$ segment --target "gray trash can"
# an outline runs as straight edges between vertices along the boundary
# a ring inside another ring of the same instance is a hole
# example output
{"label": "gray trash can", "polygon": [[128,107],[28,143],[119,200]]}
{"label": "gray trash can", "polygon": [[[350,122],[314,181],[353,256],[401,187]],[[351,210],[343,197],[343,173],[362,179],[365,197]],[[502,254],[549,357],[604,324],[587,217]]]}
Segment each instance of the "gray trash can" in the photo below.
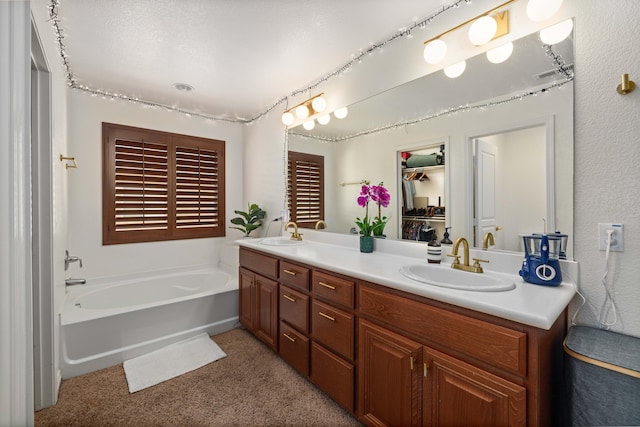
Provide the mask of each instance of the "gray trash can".
{"label": "gray trash can", "polygon": [[640,426],[640,338],[633,337],[599,329],[582,326],[575,326],[570,328],[564,343],[565,356],[565,426]]}

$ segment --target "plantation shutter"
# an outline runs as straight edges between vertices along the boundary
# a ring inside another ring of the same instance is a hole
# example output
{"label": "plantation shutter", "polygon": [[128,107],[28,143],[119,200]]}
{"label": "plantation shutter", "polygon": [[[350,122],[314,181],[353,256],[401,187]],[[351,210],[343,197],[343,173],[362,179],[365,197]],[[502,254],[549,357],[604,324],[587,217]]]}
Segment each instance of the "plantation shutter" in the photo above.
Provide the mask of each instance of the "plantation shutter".
{"label": "plantation shutter", "polygon": [[217,227],[219,223],[218,207],[219,187],[219,160],[217,151],[203,148],[176,146],[176,227],[179,229],[199,227]]}
{"label": "plantation shutter", "polygon": [[289,205],[291,220],[295,221],[299,227],[308,228],[313,227],[318,220],[324,220],[324,157],[305,153],[289,152],[288,170],[289,182],[288,190],[289,194]]}
{"label": "plantation shutter", "polygon": [[150,142],[115,139],[115,232],[131,230],[166,230],[168,226],[168,148],[166,144],[161,144]]}
{"label": "plantation shutter", "polygon": [[192,238],[225,236],[224,154],[225,142],[216,140],[192,137],[113,124],[103,123],[103,244],[117,244]]}

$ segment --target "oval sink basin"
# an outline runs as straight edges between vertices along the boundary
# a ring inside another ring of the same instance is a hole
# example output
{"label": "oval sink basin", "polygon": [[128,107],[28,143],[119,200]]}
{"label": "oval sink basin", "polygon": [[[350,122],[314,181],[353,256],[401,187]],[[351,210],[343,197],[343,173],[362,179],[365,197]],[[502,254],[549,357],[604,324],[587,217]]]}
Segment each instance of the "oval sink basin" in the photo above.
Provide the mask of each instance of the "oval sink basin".
{"label": "oval sink basin", "polygon": [[432,285],[454,289],[487,292],[506,291],[515,288],[515,283],[507,278],[490,272],[476,273],[467,272],[453,269],[449,267],[415,264],[402,267],[400,273],[413,280]]}
{"label": "oval sink basin", "polygon": [[292,240],[286,237],[270,237],[262,239],[261,243],[265,245],[276,246],[293,246],[302,245],[307,242],[296,240]]}

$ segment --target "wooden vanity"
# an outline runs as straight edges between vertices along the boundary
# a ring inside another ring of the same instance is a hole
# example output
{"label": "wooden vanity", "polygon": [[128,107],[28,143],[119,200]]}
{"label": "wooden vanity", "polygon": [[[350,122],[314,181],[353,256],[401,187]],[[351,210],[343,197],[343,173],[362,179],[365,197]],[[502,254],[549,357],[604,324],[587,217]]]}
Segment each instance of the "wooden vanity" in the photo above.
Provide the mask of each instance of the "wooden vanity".
{"label": "wooden vanity", "polygon": [[542,329],[362,280],[251,248],[240,247],[239,313],[241,323],[300,373],[367,425],[378,426],[393,425],[544,426],[557,425],[562,375],[562,342],[566,326],[566,310],[549,329]]}

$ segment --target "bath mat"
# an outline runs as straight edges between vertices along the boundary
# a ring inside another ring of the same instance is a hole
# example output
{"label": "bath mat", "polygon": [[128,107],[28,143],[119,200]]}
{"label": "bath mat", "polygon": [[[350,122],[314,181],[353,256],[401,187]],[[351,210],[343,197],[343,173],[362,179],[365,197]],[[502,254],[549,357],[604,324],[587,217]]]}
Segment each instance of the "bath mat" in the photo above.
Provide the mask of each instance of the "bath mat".
{"label": "bath mat", "polygon": [[130,393],[138,391],[186,373],[227,356],[206,332],[194,337],[178,342],[144,355],[125,361],[123,365]]}

